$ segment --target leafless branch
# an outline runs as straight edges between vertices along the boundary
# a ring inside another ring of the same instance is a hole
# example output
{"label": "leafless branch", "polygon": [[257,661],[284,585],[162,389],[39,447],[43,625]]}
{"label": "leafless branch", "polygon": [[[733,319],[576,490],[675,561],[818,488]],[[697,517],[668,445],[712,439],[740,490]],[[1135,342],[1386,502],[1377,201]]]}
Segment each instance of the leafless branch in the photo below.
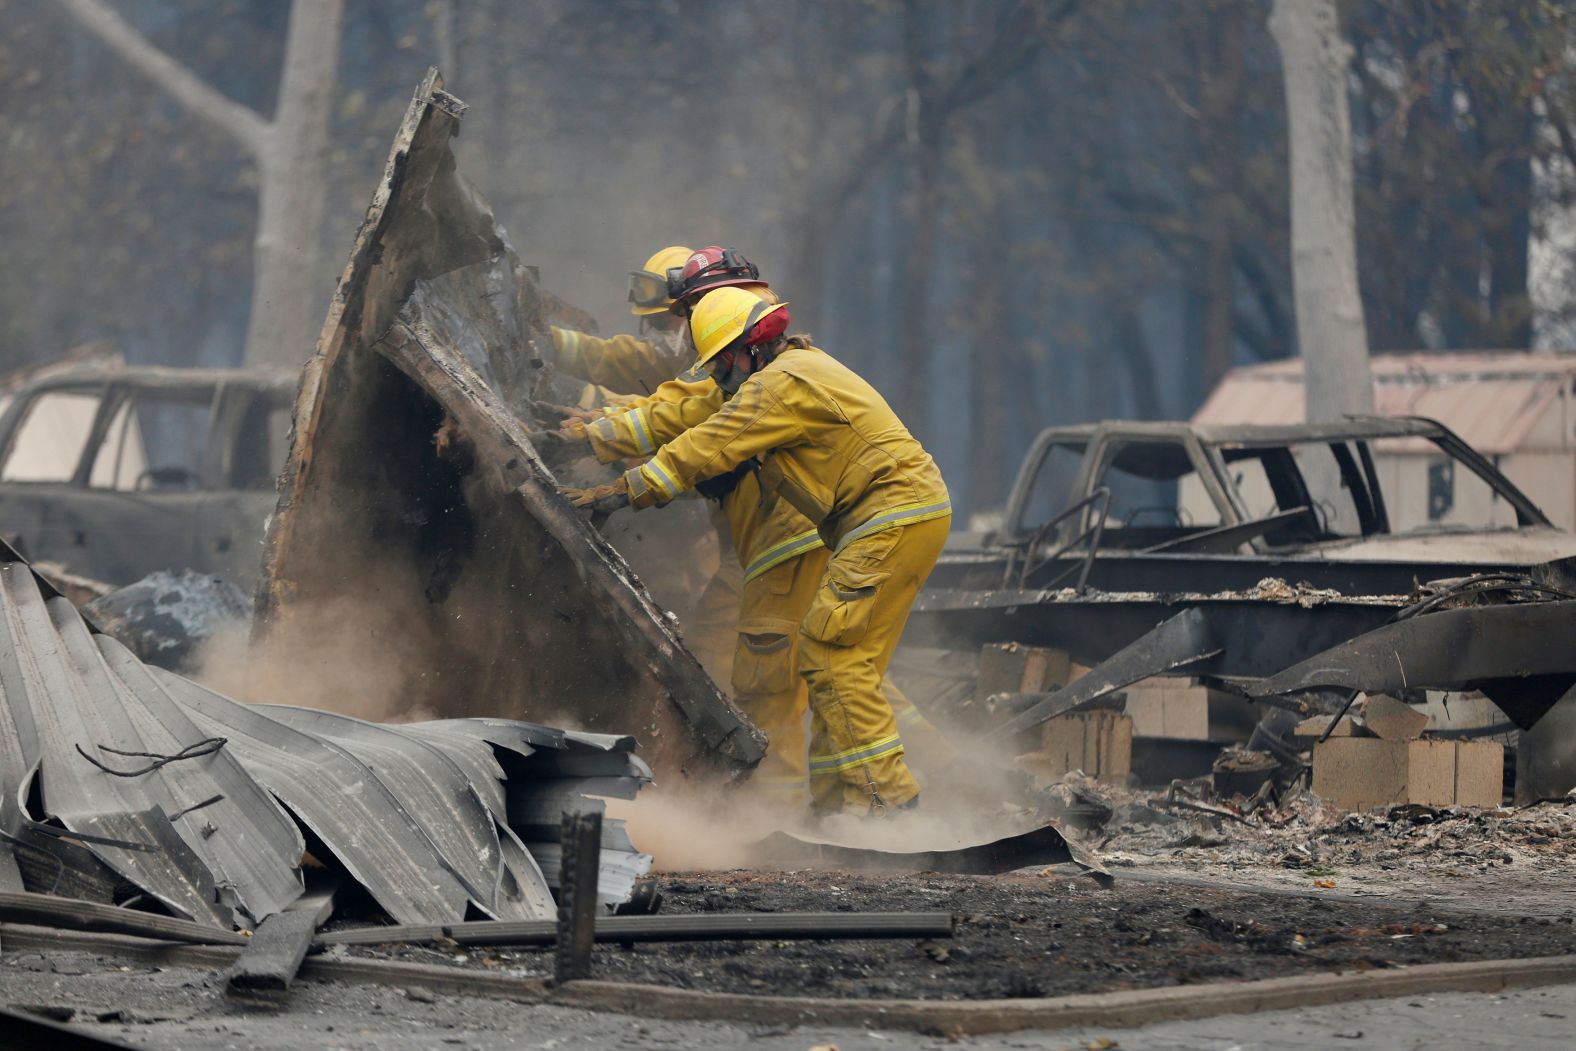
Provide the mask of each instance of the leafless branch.
{"label": "leafless branch", "polygon": [[203,82],[186,67],[150,42],[102,0],[60,0],[61,6],[84,28],[182,104],[189,112],[229,135],[255,156],[262,156],[271,124],[251,109],[230,99]]}
{"label": "leafless branch", "polygon": [[[1033,5],[1022,4],[1003,22],[994,39],[942,84],[931,83],[930,99],[922,102],[926,118],[942,124],[953,114],[971,106],[999,88],[1033,59],[1047,38],[1077,10],[1077,0],[1064,0],[1049,11]],[[883,120],[879,120],[857,155],[821,199],[821,208],[835,215],[855,194],[887,154],[903,142],[908,130],[909,107],[883,107]]]}

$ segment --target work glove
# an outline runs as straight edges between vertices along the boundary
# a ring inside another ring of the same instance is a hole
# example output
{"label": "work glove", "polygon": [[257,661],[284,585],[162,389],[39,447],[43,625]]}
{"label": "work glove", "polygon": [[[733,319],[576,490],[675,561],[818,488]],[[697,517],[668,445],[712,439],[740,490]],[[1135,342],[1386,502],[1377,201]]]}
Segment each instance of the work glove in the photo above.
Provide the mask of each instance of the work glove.
{"label": "work glove", "polygon": [[561,460],[578,453],[590,453],[589,441],[582,423],[578,436],[565,429],[532,431],[528,433],[528,437],[540,455],[546,460],[555,461]]}
{"label": "work glove", "polygon": [[589,509],[595,514],[609,514],[630,504],[627,480],[621,476],[613,483],[592,488],[582,488],[565,487],[560,490],[575,506]]}
{"label": "work glove", "polygon": [[562,422],[568,419],[595,419],[603,412],[598,408],[581,408],[576,405],[560,405],[554,402],[531,402],[531,411],[537,419]]}
{"label": "work glove", "polygon": [[559,426],[558,432],[576,441],[588,442],[588,420],[580,418],[565,419]]}

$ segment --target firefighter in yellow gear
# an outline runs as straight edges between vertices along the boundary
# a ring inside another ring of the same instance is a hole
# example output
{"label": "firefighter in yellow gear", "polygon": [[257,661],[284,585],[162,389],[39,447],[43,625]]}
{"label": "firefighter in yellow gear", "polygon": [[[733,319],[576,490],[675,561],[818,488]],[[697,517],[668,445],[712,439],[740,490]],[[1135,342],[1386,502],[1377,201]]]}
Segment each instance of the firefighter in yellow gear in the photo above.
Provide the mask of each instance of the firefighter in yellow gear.
{"label": "firefighter in yellow gear", "polygon": [[632,271],[629,295],[632,314],[640,319],[641,336],[621,335],[606,339],[554,325],[551,329],[556,365],[568,373],[619,395],[646,395],[690,366],[694,357],[685,338],[683,319],[670,311],[674,300],[668,295],[667,270],[681,267],[693,253],[687,246],[669,246],[653,254],[639,270]]}
{"label": "firefighter in yellow gear", "polygon": [[851,371],[801,337],[786,337],[786,304],[769,305],[743,289],[721,288],[702,297],[689,320],[698,363],[707,368],[727,402],[659,450],[645,465],[632,469],[607,493],[581,493],[577,503],[631,504],[638,509],[665,503],[698,484],[756,462],[766,501],[785,500],[813,523],[831,555],[800,626],[799,670],[807,681],[812,719],[809,768],[813,810],[821,813],[909,806],[920,789],[903,760],[903,742],[881,684],[911,606],[941,551],[950,523],[950,501],[938,467],[873,388]]}
{"label": "firefighter in yellow gear", "polygon": [[[555,364],[568,374],[589,381],[576,402],[586,418],[596,418],[611,406],[651,394],[693,364],[693,349],[689,346],[683,318],[673,314],[667,271],[681,267],[694,253],[686,246],[668,246],[651,255],[639,269],[630,272],[630,313],[639,319],[640,336],[624,335],[604,338],[558,326],[551,326]],[[714,681],[727,682],[735,645],[738,598],[742,583],[735,556],[729,548],[725,522],[716,522],[720,549],[718,569],[694,601],[688,619],[690,648]],[[688,586],[681,591],[665,586],[657,588],[668,601],[689,600],[695,593]],[[568,431],[584,430],[584,419],[567,421]]]}
{"label": "firefighter in yellow gear", "polygon": [[[757,480],[748,470],[727,475],[700,489],[719,502],[742,574],[741,588],[733,595],[738,620],[729,678],[732,695],[754,724],[768,735],[769,750],[749,782],[765,802],[786,811],[803,807],[807,785],[805,715],[808,692],[796,669],[799,621],[818,587],[827,554],[813,524],[784,502],[765,510]],[[645,456],[714,412],[722,403],[721,393],[705,370],[697,367],[659,387],[649,396],[606,410],[607,415],[588,422],[570,422],[565,429],[589,442],[596,458],[605,463]],[[769,305],[779,300],[765,283],[736,283]],[[725,600],[723,587],[708,587],[702,605]]]}
{"label": "firefighter in yellow gear", "polygon": [[[733,545],[744,565],[744,581],[739,603],[739,640],[732,667],[732,695],[750,719],[768,735],[768,752],[750,782],[763,798],[785,810],[803,806],[808,775],[804,718],[808,703],[808,684],[797,672],[800,623],[814,600],[830,555],[813,524],[784,500],[765,507],[754,473],[740,472],[732,489],[719,498],[730,525]],[[589,424],[587,438],[597,459],[613,463],[662,446],[711,414],[724,403],[708,375],[705,396],[660,404],[651,399]],[[943,763],[952,753],[945,739],[888,677],[880,687],[891,705],[907,747],[920,742],[928,759]]]}

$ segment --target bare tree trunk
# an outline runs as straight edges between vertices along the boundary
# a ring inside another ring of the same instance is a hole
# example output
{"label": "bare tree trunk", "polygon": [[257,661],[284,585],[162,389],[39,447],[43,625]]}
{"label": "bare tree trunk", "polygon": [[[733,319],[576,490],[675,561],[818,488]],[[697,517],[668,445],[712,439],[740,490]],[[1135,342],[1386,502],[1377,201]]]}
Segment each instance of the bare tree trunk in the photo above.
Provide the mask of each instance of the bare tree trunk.
{"label": "bare tree trunk", "polygon": [[1238,208],[1235,195],[1240,191],[1240,151],[1241,99],[1244,70],[1242,35],[1243,5],[1230,0],[1216,10],[1212,68],[1204,72],[1203,108],[1205,119],[1207,162],[1211,182],[1205,268],[1206,302],[1203,391],[1206,397],[1230,367],[1234,343],[1235,317],[1235,220]]}
{"label": "bare tree trunk", "polygon": [[1374,404],[1362,303],[1359,292],[1355,246],[1351,138],[1346,76],[1352,50],[1341,34],[1335,0],[1277,0],[1268,24],[1281,52],[1286,88],[1290,150],[1293,283],[1299,347],[1303,356],[1307,420],[1335,420],[1348,413],[1372,413]]}
{"label": "bare tree trunk", "polygon": [[326,201],[326,161],[329,126],[345,0],[306,0],[293,4],[275,117],[272,121],[220,94],[146,39],[101,0],[60,0],[62,8],[111,50],[182,104],[190,113],[230,136],[251,156],[259,171],[259,207],[254,248],[254,283],[244,358],[247,365],[276,364],[296,366],[310,354],[328,291],[318,294],[320,236]]}
{"label": "bare tree trunk", "polygon": [[922,438],[928,433],[933,329],[930,314],[930,292],[935,263],[935,250],[939,205],[937,174],[939,166],[939,149],[932,136],[922,132],[915,162],[912,207],[911,236],[904,268],[903,302],[905,306],[899,325],[898,364],[903,376],[899,396],[902,414],[909,429]]}
{"label": "bare tree trunk", "polygon": [[940,161],[939,126],[926,50],[926,15],[917,0],[907,0],[904,13],[904,38],[908,82],[906,93],[906,137],[913,179],[909,228],[911,232],[904,269],[903,311],[898,328],[898,363],[903,378],[899,391],[899,410],[911,431],[922,439],[928,431],[931,351],[930,287],[934,268],[938,205],[937,178]]}
{"label": "bare tree trunk", "polygon": [[260,199],[254,251],[254,282],[244,361],[248,365],[298,365],[311,354],[330,292],[319,270],[321,235],[326,206],[329,124],[337,67],[344,0],[305,0],[292,6],[275,118],[270,125],[271,147],[259,157]]}
{"label": "bare tree trunk", "polygon": [[1015,317],[1008,308],[1006,287],[1011,269],[1000,264],[1012,239],[1001,192],[993,192],[983,206],[976,228],[969,231],[973,243],[971,288],[965,307],[969,312],[969,354],[980,366],[967,370],[971,424],[968,435],[969,475],[965,482],[969,515],[1002,507],[1007,488],[1006,436],[1011,425],[1007,382],[1033,388],[1032,369],[1014,332]]}

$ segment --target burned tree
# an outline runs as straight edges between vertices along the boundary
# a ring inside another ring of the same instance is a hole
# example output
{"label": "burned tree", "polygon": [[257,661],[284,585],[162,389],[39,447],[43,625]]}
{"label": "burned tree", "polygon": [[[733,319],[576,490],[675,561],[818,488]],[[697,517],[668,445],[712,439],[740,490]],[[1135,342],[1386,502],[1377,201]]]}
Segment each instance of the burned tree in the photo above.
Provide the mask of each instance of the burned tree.
{"label": "burned tree", "polygon": [[258,165],[259,202],[254,248],[254,282],[244,358],[251,365],[297,364],[309,348],[315,299],[319,238],[326,208],[329,127],[343,17],[344,0],[314,0],[292,6],[276,112],[271,120],[223,96],[141,35],[102,0],[63,0],[62,6],[88,31],[182,104],[188,112],[230,136]]}

